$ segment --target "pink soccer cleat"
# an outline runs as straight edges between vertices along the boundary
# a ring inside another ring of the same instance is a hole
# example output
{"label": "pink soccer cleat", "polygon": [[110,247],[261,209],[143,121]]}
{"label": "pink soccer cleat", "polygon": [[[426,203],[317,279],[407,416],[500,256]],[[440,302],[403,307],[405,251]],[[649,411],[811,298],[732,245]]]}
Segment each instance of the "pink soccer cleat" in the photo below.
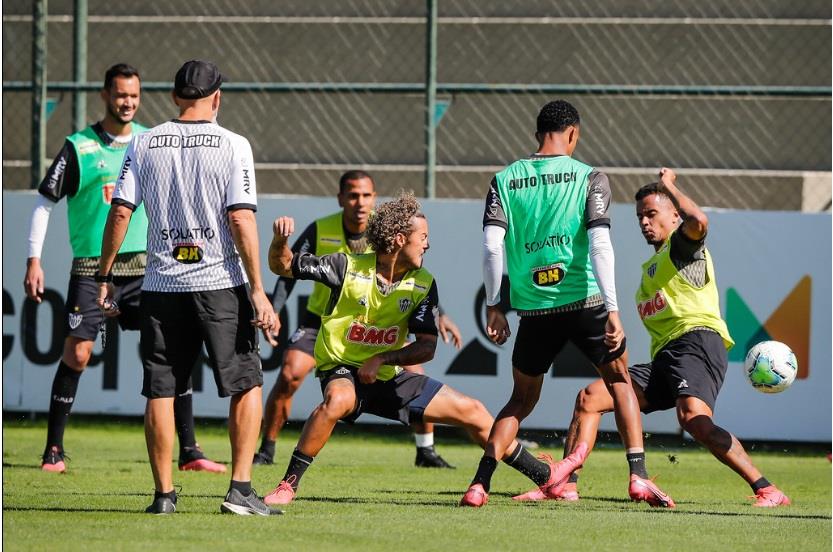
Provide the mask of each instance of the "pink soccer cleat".
{"label": "pink soccer cleat", "polygon": [[552,499],[567,502],[575,502],[579,500],[579,496],[576,483],[568,483],[555,496],[551,498],[538,488],[523,494],[513,497],[513,500],[520,501],[531,501],[550,500]]}
{"label": "pink soccer cleat", "polygon": [[551,473],[547,482],[538,488],[512,498],[513,500],[520,501],[561,500],[568,500],[563,497],[562,493],[568,483],[568,478],[572,472],[581,467],[589,453],[589,448],[587,443],[582,442],[566,457],[556,464],[550,455],[541,455],[540,458],[549,464]]}
{"label": "pink soccer cleat", "polygon": [[756,499],[753,505],[755,507],[774,507],[790,505],[791,503],[790,499],[774,485],[771,485],[758,490],[755,497],[750,497]]}
{"label": "pink soccer cleat", "polygon": [[675,504],[671,497],[662,491],[652,480],[643,478],[631,473],[629,487],[629,493],[631,500],[636,502],[645,501],[652,507],[675,508]]}
{"label": "pink soccer cleat", "polygon": [[66,471],[66,467],[64,459],[64,452],[56,446],[53,446],[44,452],[42,459],[42,471],[57,473],[63,473]]}
{"label": "pink soccer cleat", "polygon": [[459,506],[474,507],[480,507],[485,506],[488,502],[488,494],[481,483],[477,483],[470,486],[460,501]]}
{"label": "pink soccer cleat", "polygon": [[190,461],[183,464],[179,464],[179,471],[201,471],[213,473],[225,473],[227,470],[226,465],[218,463],[206,458],[199,458]]}
{"label": "pink soccer cleat", "polygon": [[273,491],[264,497],[263,502],[268,505],[277,505],[288,504],[292,502],[296,494],[290,482],[283,480],[279,484]]}

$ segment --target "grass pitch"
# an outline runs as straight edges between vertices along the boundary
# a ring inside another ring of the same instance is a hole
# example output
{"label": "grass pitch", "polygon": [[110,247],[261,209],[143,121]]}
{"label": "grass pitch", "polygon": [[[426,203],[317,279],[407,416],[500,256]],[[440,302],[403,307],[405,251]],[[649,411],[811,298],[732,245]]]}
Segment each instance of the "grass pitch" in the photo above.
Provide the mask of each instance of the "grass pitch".
{"label": "grass pitch", "polygon": [[[792,506],[770,510],[751,508],[748,485],[699,447],[648,450],[648,468],[677,503],[677,510],[661,511],[627,501],[627,466],[619,446],[594,450],[578,482],[582,498],[578,503],[513,504],[511,495],[530,489],[530,481],[501,464],[493,480],[490,504],[481,510],[456,508],[481,456],[477,446],[439,436],[437,449],[457,470],[430,470],[413,468],[414,449],[407,431],[391,428],[390,437],[341,426],[308,471],[296,502],[285,508],[285,516],[262,518],[219,515],[219,507],[228,484],[227,476],[175,472],[175,482],[182,487],[175,516],[151,516],[142,512],[152,499],[153,487],[140,422],[106,423],[71,420],[65,441],[71,458],[66,475],[40,472],[39,463],[46,431],[44,422],[5,421],[3,447],[3,545],[8,550],[264,550],[544,550],[551,549],[606,550],[826,550],[831,550],[831,466],[823,451],[754,453],[753,461],[794,500]],[[263,495],[278,483],[299,433],[288,430],[280,437],[275,466],[256,467],[252,484]],[[199,442],[211,458],[230,463],[230,452],[225,429],[216,426],[198,427]],[[546,448],[558,458],[561,450]]]}

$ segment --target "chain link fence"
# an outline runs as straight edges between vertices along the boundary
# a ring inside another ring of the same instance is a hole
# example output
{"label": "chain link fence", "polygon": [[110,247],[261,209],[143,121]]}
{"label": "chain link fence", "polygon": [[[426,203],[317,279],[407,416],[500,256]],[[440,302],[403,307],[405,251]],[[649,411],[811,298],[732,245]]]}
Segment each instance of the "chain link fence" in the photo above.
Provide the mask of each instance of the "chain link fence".
{"label": "chain link fence", "polygon": [[[679,168],[687,190],[702,204],[718,207],[817,211],[831,208],[831,5],[820,0],[793,3],[771,0],[697,2],[693,0],[559,0],[436,0],[436,196],[441,197],[483,197],[492,172],[535,149],[534,122],[539,106],[560,96],[574,103],[582,114],[582,140],[575,156],[610,173],[615,201],[624,202],[663,165]],[[332,195],[341,171],[362,167],[375,175],[380,193],[390,195],[401,187],[425,191],[426,157],[426,90],[430,20],[425,2],[382,0],[282,0],[217,0],[195,3],[172,3],[156,0],[125,4],[88,0],[87,80],[99,84],[107,67],[122,60],[140,68],[145,88],[138,121],[154,125],[175,115],[169,92],[173,74],[185,59],[212,58],[229,77],[220,123],[248,137],[254,149],[260,192]],[[32,2],[20,0],[3,2],[3,189],[30,188],[31,154]],[[47,32],[47,156],[53,156],[72,127],[73,1],[49,0]],[[99,118],[103,104],[95,91],[87,93],[88,120]]]}

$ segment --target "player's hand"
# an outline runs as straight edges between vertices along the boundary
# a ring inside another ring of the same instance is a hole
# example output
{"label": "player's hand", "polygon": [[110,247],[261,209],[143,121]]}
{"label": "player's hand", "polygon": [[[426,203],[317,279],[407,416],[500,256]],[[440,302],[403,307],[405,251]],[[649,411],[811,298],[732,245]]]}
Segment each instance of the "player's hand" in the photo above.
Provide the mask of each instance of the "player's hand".
{"label": "player's hand", "polygon": [[115,293],[115,285],[111,282],[102,282],[98,284],[99,288],[98,296],[96,300],[96,303],[102,311],[105,317],[115,317],[120,314],[120,310],[114,299]]}
{"label": "player's hand", "polygon": [[604,343],[608,346],[610,352],[616,351],[622,344],[625,338],[624,330],[620,320],[618,311],[613,311],[608,313],[608,319],[606,323]]}
{"label": "player's hand", "polygon": [[270,336],[266,330],[270,331],[274,328],[276,316],[272,305],[262,290],[251,292],[251,301],[254,311],[255,318],[251,320],[251,324],[256,327],[264,330],[264,335],[269,343],[274,345],[278,343]]}
{"label": "player's hand", "polygon": [[658,187],[659,191],[663,192],[667,192],[669,187],[674,187],[676,180],[676,174],[673,170],[669,168],[664,167],[659,170],[659,180]]}
{"label": "player's hand", "polygon": [[382,360],[377,356],[373,356],[364,362],[357,372],[358,377],[361,383],[367,384],[371,384],[376,381],[379,370],[382,365]]}
{"label": "player's hand", "polygon": [[511,335],[511,332],[505,314],[496,306],[487,306],[487,313],[486,328],[487,336],[495,343],[499,345],[504,344]]}
{"label": "player's hand", "polygon": [[273,325],[269,328],[262,328],[262,332],[264,337],[269,344],[273,347],[277,347],[278,343],[277,337],[279,333],[281,326],[280,319],[276,312]]}
{"label": "player's hand", "polygon": [[454,346],[458,351],[462,345],[462,337],[459,329],[449,316],[444,314],[439,316],[438,321],[438,330],[444,343],[449,343],[449,333]]}
{"label": "player's hand", "polygon": [[287,216],[283,216],[275,219],[273,223],[273,242],[274,242],[280,245],[286,242],[289,237],[294,233],[294,218]]}
{"label": "player's hand", "polygon": [[32,257],[27,260],[27,267],[23,283],[26,296],[37,303],[41,303],[44,290],[44,273],[41,266],[39,257]]}

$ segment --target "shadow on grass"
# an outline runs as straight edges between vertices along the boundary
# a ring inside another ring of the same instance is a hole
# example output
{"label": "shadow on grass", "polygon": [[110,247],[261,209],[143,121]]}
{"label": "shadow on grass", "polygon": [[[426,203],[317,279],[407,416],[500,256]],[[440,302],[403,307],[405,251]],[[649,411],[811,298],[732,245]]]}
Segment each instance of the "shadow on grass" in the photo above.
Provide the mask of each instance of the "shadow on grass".
{"label": "shadow on grass", "polygon": [[64,512],[81,513],[85,512],[96,513],[117,513],[136,514],[149,515],[142,510],[138,510],[118,508],[90,508],[80,507],[76,508],[70,507],[42,506],[9,506],[5,504],[3,508],[4,512],[23,511],[48,512]]}

